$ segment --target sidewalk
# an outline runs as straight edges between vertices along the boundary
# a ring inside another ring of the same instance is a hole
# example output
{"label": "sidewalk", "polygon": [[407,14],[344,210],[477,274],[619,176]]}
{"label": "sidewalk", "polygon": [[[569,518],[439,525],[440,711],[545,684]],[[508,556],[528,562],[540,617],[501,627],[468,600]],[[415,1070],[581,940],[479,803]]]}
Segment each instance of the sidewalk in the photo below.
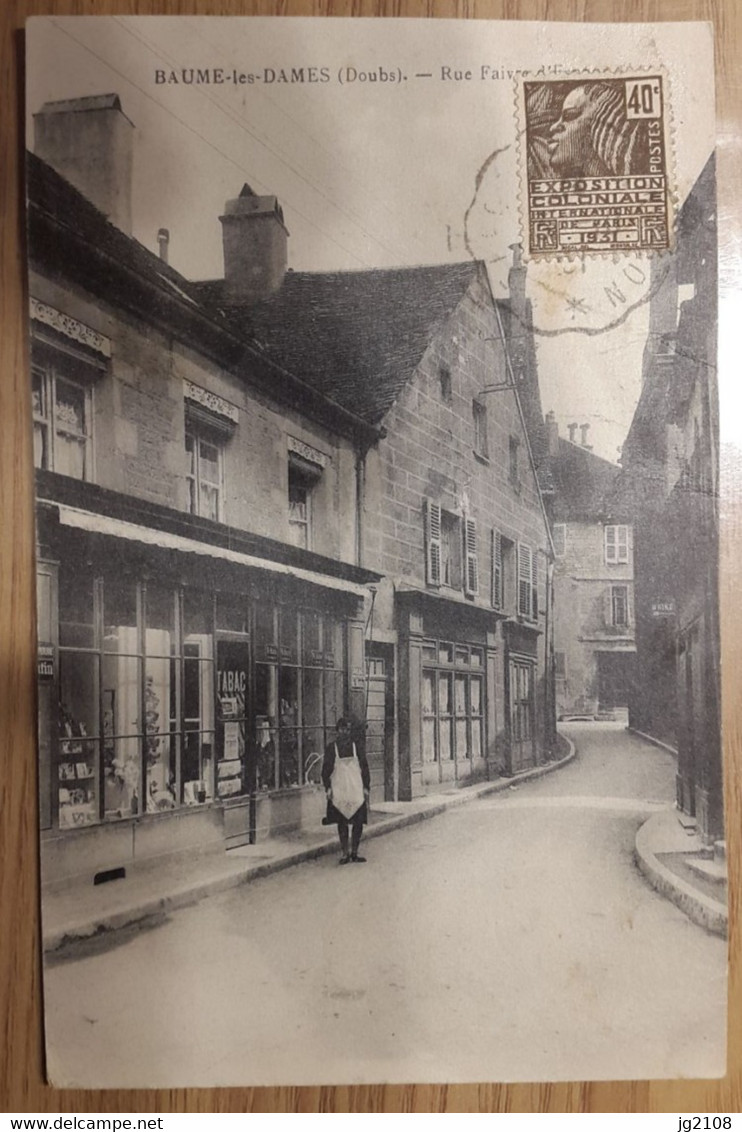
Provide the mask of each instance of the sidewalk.
{"label": "sidewalk", "polygon": [[679,813],[672,808],[653,815],[638,831],[635,844],[635,859],[640,870],[655,889],[678,906],[693,921],[712,933],[726,937],[728,929],[726,862],[717,855],[714,859],[693,826],[687,827],[681,823]]}
{"label": "sidewalk", "polygon": [[[319,828],[226,851],[167,862],[155,863],[123,880],[95,887],[91,884],[44,893],[42,915],[44,952],[58,952],[66,946],[127,927],[155,923],[176,909],[197,903],[200,899],[275,873],[301,862],[339,853],[335,829]],[[638,867],[661,894],[675,903],[694,921],[713,933],[726,936],[728,921],[723,871],[708,860],[698,834],[680,824],[676,810],[668,809],[653,815],[636,833],[635,856]],[[570,752],[563,758],[515,776],[430,794],[410,802],[374,803],[363,838],[368,840],[436,816],[446,810],[559,770],[574,759],[576,752],[570,740]]]}
{"label": "sidewalk", "polygon": [[[217,854],[213,853],[143,867],[129,877],[98,886],[90,884],[43,892],[42,931],[44,952],[55,952],[73,943],[127,927],[155,922],[174,910],[196,903],[202,898],[275,873],[298,863],[339,852],[335,828],[300,831],[284,838],[266,840]],[[435,816],[448,809],[548,774],[568,764],[576,756],[572,743],[566,757],[514,776],[462,787],[451,786],[448,790],[423,796],[410,802],[380,802],[373,805],[364,834],[365,841]]]}

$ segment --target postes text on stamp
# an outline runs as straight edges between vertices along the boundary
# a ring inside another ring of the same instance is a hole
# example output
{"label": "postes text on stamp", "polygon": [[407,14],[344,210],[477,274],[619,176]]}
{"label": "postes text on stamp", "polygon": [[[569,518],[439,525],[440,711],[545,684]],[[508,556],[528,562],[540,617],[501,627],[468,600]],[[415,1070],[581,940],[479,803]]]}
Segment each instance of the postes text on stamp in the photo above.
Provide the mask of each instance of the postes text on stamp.
{"label": "postes text on stamp", "polygon": [[617,77],[575,76],[565,80],[522,81],[521,110],[524,117],[524,141],[521,153],[527,245],[530,256],[559,256],[592,253],[648,252],[665,250],[671,245],[671,202],[666,134],[666,89],[661,72]]}

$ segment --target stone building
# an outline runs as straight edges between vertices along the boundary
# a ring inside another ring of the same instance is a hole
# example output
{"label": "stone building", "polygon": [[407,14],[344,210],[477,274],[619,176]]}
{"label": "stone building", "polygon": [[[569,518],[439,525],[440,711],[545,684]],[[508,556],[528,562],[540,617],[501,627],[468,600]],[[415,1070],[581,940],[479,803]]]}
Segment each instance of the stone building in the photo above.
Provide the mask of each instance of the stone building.
{"label": "stone building", "polygon": [[617,709],[627,710],[634,678],[635,645],[633,525],[630,512],[616,500],[616,487],[621,468],[596,455],[587,444],[587,426],[581,426],[581,442],[576,439],[578,425],[570,425],[570,439],[560,437],[553,412],[546,418],[547,462],[549,477],[549,506],[555,550],[554,599],[555,694],[558,718],[613,716]]}
{"label": "stone building", "polygon": [[369,754],[375,796],[405,799],[447,783],[518,771],[549,757],[554,741],[549,673],[551,638],[551,548],[548,527],[518,391],[535,359],[532,340],[523,344],[525,273],[517,253],[510,279],[511,302],[494,302],[484,266],[476,262],[367,272],[288,273],[281,289],[261,304],[244,309],[244,322],[274,360],[298,372],[328,396],[361,414],[381,435],[364,454],[360,474],[364,486],[359,530],[360,562],[382,576],[369,617],[367,637]]}
{"label": "stone building", "polygon": [[700,831],[709,838],[720,837],[723,825],[720,707],[718,588],[718,420],[716,368],[717,280],[715,168],[711,158],[679,212],[675,253],[653,260],[649,334],[645,351],[642,392],[623,452],[622,496],[635,516],[635,535],[637,675],[630,705],[630,726],[678,750],[677,799],[680,810],[697,821]]}
{"label": "stone building", "polygon": [[[301,823],[308,807],[318,823],[323,796],[306,785],[341,713],[365,713],[364,628],[368,585],[379,577],[359,566],[359,453],[378,439],[378,431],[357,412],[333,402],[271,362],[175,270],[110,221],[130,214],[128,201],[111,201],[105,185],[116,183],[119,199],[129,183],[132,133],[115,96],[46,105],[36,117],[39,154],[27,157],[34,449],[37,476],[40,800],[45,880],[116,868],[173,851],[235,844]],[[272,242],[286,236],[276,204],[248,193],[225,211],[225,257],[229,285],[239,289],[239,226],[272,225]],[[77,189],[52,167],[69,170],[86,137],[98,160],[76,167]],[[249,277],[248,288],[276,282]]]}

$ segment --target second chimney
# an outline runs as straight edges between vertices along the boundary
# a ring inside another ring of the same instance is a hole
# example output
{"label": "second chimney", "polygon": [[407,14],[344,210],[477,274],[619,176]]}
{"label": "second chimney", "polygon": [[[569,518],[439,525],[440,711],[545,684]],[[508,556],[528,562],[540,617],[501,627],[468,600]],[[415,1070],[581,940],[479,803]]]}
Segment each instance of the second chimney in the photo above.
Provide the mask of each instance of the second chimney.
{"label": "second chimney", "polygon": [[275,292],[281,286],[287,267],[287,244],[288,232],[284,223],[282,210],[275,196],[259,196],[246,183],[237,199],[226,202],[224,215],[220,217],[223,233],[224,271],[227,296],[234,301],[257,302]]}

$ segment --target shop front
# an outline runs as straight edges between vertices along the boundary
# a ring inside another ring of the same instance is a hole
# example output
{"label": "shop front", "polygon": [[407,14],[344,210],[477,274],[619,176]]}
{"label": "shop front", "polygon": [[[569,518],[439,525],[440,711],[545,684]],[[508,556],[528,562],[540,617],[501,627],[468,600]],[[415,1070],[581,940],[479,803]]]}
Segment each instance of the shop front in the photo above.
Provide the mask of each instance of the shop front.
{"label": "shop front", "polygon": [[495,640],[495,618],[486,611],[454,601],[408,593],[399,595],[398,613],[400,632],[400,797],[411,796],[438,788],[444,783],[460,784],[488,777],[488,755],[494,752],[496,729],[497,650]]}
{"label": "shop front", "polygon": [[[127,537],[113,519],[104,524],[115,534],[76,529],[80,514],[67,514],[67,527],[52,510],[40,512],[39,599],[40,788],[44,845],[44,879],[126,865],[139,857],[182,849],[207,849],[241,844],[321,818],[322,793],[318,787],[318,762],[341,714],[363,712],[364,693],[350,672],[363,664],[363,585],[318,577],[317,582],[265,563],[258,567],[219,557],[217,547],[204,556],[155,531],[151,546]],[[175,831],[170,841],[161,831],[169,821]]]}

